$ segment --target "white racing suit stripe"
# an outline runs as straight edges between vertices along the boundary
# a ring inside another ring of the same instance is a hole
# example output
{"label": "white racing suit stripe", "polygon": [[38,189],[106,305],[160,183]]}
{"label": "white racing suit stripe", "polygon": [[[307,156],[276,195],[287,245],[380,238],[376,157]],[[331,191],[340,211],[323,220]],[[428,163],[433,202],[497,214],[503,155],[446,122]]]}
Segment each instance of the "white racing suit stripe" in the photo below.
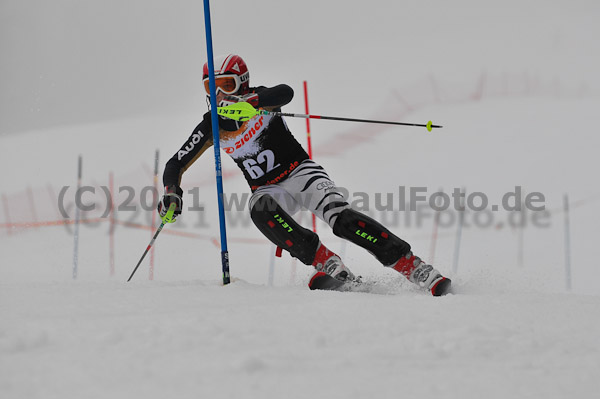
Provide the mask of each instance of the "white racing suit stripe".
{"label": "white racing suit stripe", "polygon": [[278,183],[259,187],[250,198],[250,210],[252,208],[260,196],[268,194],[287,212],[292,215],[303,209],[307,209],[333,228],[335,222],[340,212],[349,207],[343,195],[337,188],[335,184],[329,177],[325,169],[312,160],[305,160],[283,181]]}

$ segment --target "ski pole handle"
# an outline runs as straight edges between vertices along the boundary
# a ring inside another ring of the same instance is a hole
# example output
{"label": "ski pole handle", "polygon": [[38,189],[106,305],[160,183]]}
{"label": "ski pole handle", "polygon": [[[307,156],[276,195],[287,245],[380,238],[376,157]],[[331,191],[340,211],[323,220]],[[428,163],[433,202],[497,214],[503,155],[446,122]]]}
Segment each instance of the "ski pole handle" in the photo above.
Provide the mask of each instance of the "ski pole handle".
{"label": "ski pole handle", "polygon": [[173,223],[175,222],[174,213],[176,209],[177,205],[174,201],[169,206],[169,207],[166,214],[165,215],[161,217],[163,224],[168,223]]}

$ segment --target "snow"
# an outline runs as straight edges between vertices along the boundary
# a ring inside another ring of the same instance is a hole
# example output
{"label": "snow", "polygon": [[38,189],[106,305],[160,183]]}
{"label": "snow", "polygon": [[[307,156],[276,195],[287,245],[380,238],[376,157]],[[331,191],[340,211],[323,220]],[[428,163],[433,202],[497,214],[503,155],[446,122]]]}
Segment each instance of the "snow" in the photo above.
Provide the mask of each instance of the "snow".
{"label": "snow", "polygon": [[[311,111],[317,114],[440,124],[445,128],[428,133],[421,129],[320,121],[311,123],[315,157],[358,206],[361,192],[371,201],[369,213],[411,243],[416,253],[429,259],[455,283],[456,294],[436,299],[414,287],[396,272],[381,267],[365,250],[341,242],[321,222],[317,228],[323,241],[342,256],[349,268],[374,285],[370,292],[311,292],[306,286],[311,270],[285,256],[276,260],[272,285],[268,275],[273,249],[252,224],[245,209],[227,214],[232,283],[222,287],[212,152],[207,152],[184,174],[184,206],[202,205],[206,212],[186,211],[174,225],[166,226],[156,242],[154,281],[149,281],[149,259],[145,260],[130,284],[125,282],[151,238],[150,230],[115,226],[115,275],[109,275],[109,222],[84,224],[80,227],[78,279],[72,280],[73,226],[8,228],[3,224],[61,220],[56,198],[66,185],[65,210],[72,216],[77,157],[83,156],[83,184],[97,189],[83,198],[98,207],[83,216],[94,219],[105,211],[109,171],[114,173],[116,187],[133,187],[135,211],[117,210],[119,220],[149,226],[153,211],[139,209],[141,189],[152,184],[153,156],[158,147],[161,167],[186,139],[205,108],[198,76],[204,57],[200,3],[182,2],[167,10],[158,2],[118,2],[120,14],[111,20],[116,6],[90,2],[87,9],[65,0],[53,3],[39,2],[37,13],[15,1],[3,2],[3,81],[0,140],[2,212],[0,244],[0,397],[5,398],[363,398],[367,397],[472,398],[558,398],[593,396],[600,388],[600,334],[597,255],[599,139],[594,129],[599,97],[596,2],[582,1],[480,3],[467,0],[451,3],[374,1],[370,10],[357,2],[302,2],[302,6],[259,0],[241,17],[219,1],[212,5],[216,49],[239,51],[250,64],[252,84],[290,83],[297,95],[284,111],[303,112],[302,79],[308,80]],[[502,210],[485,214],[467,213],[457,272],[453,271],[456,213],[443,213],[436,250],[432,251],[433,212],[398,212],[399,187],[451,191],[456,187],[486,194],[493,205],[518,186],[524,194],[543,193],[547,212],[526,212],[525,227],[514,226],[514,214]],[[223,153],[224,183],[228,197],[248,194],[248,187],[233,162]],[[563,195],[570,198],[572,289],[566,290]],[[375,211],[374,200],[377,193],[393,195],[394,211]],[[286,119],[299,141],[304,143],[305,120]],[[223,28],[232,17],[255,34],[247,36]],[[114,196],[117,206],[126,203],[126,190]],[[50,34],[25,34],[29,25]],[[271,24],[249,23],[267,15]],[[41,53],[48,62],[32,62]],[[280,18],[292,11],[297,18]]]}
{"label": "snow", "polygon": [[425,397],[582,397],[600,388],[597,378],[600,352],[597,342],[597,297],[537,293],[465,294],[438,299],[405,290],[386,295],[351,293],[311,292],[302,287],[267,287],[238,280],[223,288],[218,281],[193,280],[176,282],[136,282],[127,286],[123,282],[49,283],[22,283],[3,287],[2,390],[7,397],[49,398],[68,397],[104,398],[151,397],[289,397],[360,398],[375,394],[380,397],[414,396]]}

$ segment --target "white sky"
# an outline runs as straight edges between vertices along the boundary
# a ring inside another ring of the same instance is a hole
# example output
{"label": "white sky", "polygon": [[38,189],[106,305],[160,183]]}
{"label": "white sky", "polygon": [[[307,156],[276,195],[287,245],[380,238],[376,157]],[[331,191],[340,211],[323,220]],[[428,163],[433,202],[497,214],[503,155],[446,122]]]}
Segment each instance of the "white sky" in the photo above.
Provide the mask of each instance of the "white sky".
{"label": "white sky", "polygon": [[[599,28],[596,23],[600,5],[594,0],[456,1],[354,1],[308,0],[300,2],[258,0],[251,3],[238,1],[211,2],[215,53],[237,52],[245,58],[250,67],[252,84],[270,85],[285,82],[298,89],[304,79],[311,84],[313,109],[335,112],[371,111],[388,90],[431,75],[441,79],[471,80],[483,71],[522,73],[584,85],[591,89],[600,88]],[[179,0],[168,2],[153,0],[104,1],[58,0],[1,0],[0,6],[0,133],[161,111],[205,109],[200,80],[201,68],[206,58],[202,1]],[[336,98],[354,98],[341,106]]]}

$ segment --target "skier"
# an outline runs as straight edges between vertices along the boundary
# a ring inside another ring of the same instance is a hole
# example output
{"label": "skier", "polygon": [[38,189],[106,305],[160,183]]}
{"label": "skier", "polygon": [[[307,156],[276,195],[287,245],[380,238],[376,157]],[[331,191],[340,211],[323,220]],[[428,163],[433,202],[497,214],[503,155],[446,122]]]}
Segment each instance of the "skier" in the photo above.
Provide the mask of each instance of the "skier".
{"label": "skier", "polygon": [[[249,205],[251,218],[256,226],[270,241],[307,265],[315,267],[316,271],[309,283],[311,290],[320,276],[327,275],[341,282],[354,282],[356,278],[339,257],[322,243],[316,233],[299,225],[292,217],[302,207],[309,210],[333,229],[334,234],[354,243],[370,252],[382,264],[399,272],[409,280],[437,296],[446,294],[450,288],[450,280],[412,253],[410,245],[395,235],[375,220],[352,209],[322,166],[311,160],[306,152],[293,136],[281,116],[260,115],[244,122],[219,117],[220,147],[230,155],[242,171],[252,190]],[[230,54],[214,59],[217,105],[224,106],[243,101],[268,111],[277,111],[292,100],[293,88],[283,84],[272,87],[250,87],[248,67],[239,55]],[[183,208],[181,181],[182,175],[213,143],[211,114],[209,110],[177,153],[167,162],[163,177],[165,193],[158,205],[159,214],[164,217],[171,203],[176,202],[175,216],[180,215]],[[209,93],[208,63],[203,65],[203,80],[208,99]]]}

